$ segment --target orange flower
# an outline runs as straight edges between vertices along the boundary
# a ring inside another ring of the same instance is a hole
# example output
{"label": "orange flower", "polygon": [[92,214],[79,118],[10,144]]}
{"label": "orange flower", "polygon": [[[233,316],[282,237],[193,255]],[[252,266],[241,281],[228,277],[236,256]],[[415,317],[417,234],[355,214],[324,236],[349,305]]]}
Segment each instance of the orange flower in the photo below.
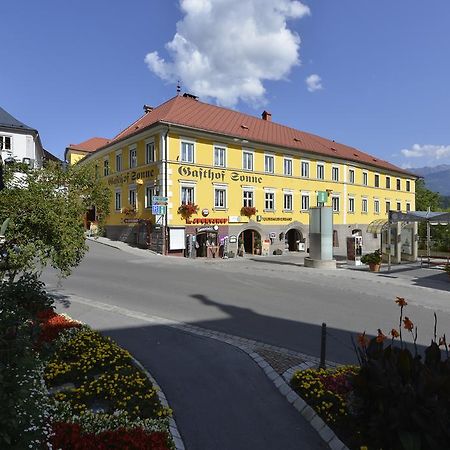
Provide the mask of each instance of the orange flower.
{"label": "orange flower", "polygon": [[394,301],[398,304],[398,305],[402,307],[407,305],[407,303],[405,299],[406,298],[399,297],[395,297],[398,299]]}
{"label": "orange flower", "polygon": [[358,342],[361,347],[365,348],[369,342],[369,340],[366,336],[364,331],[363,333],[358,335]]}
{"label": "orange flower", "polygon": [[376,338],[376,342],[379,343],[383,343],[383,342],[386,338],[386,337],[381,330],[382,329],[378,329],[378,334]]}
{"label": "orange flower", "polygon": [[444,336],[439,338],[439,346],[444,346],[446,345],[446,341],[445,334]]}
{"label": "orange flower", "polygon": [[399,337],[399,333],[396,329],[392,329],[390,334],[391,334],[392,337],[395,338]]}
{"label": "orange flower", "polygon": [[404,323],[404,328],[408,330],[408,331],[412,331],[414,327],[414,325],[412,321],[407,317],[405,317],[403,321]]}

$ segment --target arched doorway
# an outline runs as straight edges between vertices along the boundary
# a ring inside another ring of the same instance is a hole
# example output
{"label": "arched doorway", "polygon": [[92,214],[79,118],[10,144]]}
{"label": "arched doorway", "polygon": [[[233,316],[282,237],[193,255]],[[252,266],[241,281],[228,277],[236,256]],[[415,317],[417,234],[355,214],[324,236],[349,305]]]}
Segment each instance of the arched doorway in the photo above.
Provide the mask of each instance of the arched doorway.
{"label": "arched doorway", "polygon": [[261,236],[259,232],[253,229],[247,229],[242,232],[239,237],[239,251],[241,251],[242,247],[244,252],[248,254],[261,254]]}
{"label": "arched doorway", "polygon": [[293,228],[293,229],[288,230],[285,235],[285,239],[286,245],[289,251],[300,251],[300,245],[303,241],[303,236],[301,231]]}

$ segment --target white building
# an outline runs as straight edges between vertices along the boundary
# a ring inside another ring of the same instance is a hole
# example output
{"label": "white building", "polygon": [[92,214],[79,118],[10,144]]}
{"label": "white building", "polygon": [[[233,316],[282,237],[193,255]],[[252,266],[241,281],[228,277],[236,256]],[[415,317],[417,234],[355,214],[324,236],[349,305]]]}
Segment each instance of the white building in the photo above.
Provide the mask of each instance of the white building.
{"label": "white building", "polygon": [[38,131],[24,124],[0,107],[0,151],[3,161],[13,157],[14,161],[27,163],[32,167],[38,168],[42,166],[43,162],[47,159],[57,159],[43,148]]}

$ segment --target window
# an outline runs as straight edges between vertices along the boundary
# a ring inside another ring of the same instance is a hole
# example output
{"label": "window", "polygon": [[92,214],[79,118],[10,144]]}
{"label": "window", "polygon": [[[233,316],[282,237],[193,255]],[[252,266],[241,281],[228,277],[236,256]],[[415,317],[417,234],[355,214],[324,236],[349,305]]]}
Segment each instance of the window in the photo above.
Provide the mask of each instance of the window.
{"label": "window", "polygon": [[130,188],[129,191],[129,204],[131,208],[137,209],[137,205],[136,188]]}
{"label": "window", "polygon": [[410,180],[406,180],[406,191],[410,192]]}
{"label": "window", "polygon": [[338,213],[340,210],[340,198],[336,196],[333,196],[332,199],[332,208],[333,212],[334,212]]}
{"label": "window", "polygon": [[363,198],[362,201],[362,213],[363,213],[367,214],[368,210],[368,202],[367,198]]}
{"label": "window", "polygon": [[309,178],[309,162],[305,161],[302,161],[301,164],[301,176],[305,178]]}
{"label": "window", "polygon": [[368,174],[367,172],[363,172],[363,185],[367,186],[368,184]]}
{"label": "window", "polygon": [[135,148],[131,148],[129,151],[129,167],[132,168],[137,167],[137,149]]}
{"label": "window", "polygon": [[214,189],[214,207],[217,209],[226,209],[227,205],[226,204],[226,188],[224,187],[218,187]]}
{"label": "window", "polygon": [[12,149],[12,139],[10,136],[0,135],[0,146],[3,151],[8,151],[9,153]]}
{"label": "window", "polygon": [[275,209],[274,200],[275,200],[274,196],[275,198],[274,192],[265,192],[265,210],[272,211]]}
{"label": "window", "polygon": [[284,210],[287,211],[292,211],[293,207],[293,198],[292,193],[285,193],[284,196]]}
{"label": "window", "polygon": [[106,158],[103,162],[103,174],[104,176],[108,176],[109,174],[109,160],[107,159]]}
{"label": "window", "polygon": [[406,211],[409,212],[411,211],[411,205],[410,203],[406,203]]}
{"label": "window", "polygon": [[355,211],[355,199],[353,197],[349,197],[348,208],[348,212],[350,213],[354,213]]}
{"label": "window", "polygon": [[397,190],[401,190],[401,180],[398,178],[397,177],[396,184],[396,188]]}
{"label": "window", "polygon": [[391,208],[391,203],[390,201],[386,201],[386,214],[388,214]]}
{"label": "window", "polygon": [[339,181],[339,167],[332,167],[332,181]]}
{"label": "window", "polygon": [[322,180],[324,179],[324,165],[318,163],[317,166],[317,179]]}
{"label": "window", "polygon": [[145,155],[145,163],[147,164],[151,163],[155,161],[155,147],[154,142],[148,142],[147,144],[146,142]]}
{"label": "window", "polygon": [[226,149],[223,147],[215,146],[214,149],[214,166],[219,167],[225,167],[226,165]]}
{"label": "window", "polygon": [[121,196],[121,191],[116,191],[115,194],[115,209],[116,211],[120,211],[122,207]]}
{"label": "window", "polygon": [[181,161],[183,162],[194,163],[194,144],[195,143],[191,142],[182,141],[181,144]]}
{"label": "window", "polygon": [[116,168],[116,172],[120,172],[122,169],[122,153],[116,153],[115,160]]}
{"label": "window", "polygon": [[380,212],[380,203],[378,199],[375,199],[374,202],[374,212],[375,214],[379,214]]}
{"label": "window", "polygon": [[146,186],[145,191],[145,208],[152,208],[152,200],[153,196],[157,196],[158,194],[158,188],[153,186]]}
{"label": "window", "polygon": [[397,202],[396,207],[397,211],[401,211],[401,202]]}
{"label": "window", "polygon": [[183,204],[194,203],[194,187],[192,186],[182,186],[181,189],[181,203]]}
{"label": "window", "polygon": [[386,176],[386,189],[390,189],[391,185],[391,178],[388,176]]}
{"label": "window", "polygon": [[264,159],[265,163],[265,172],[268,173],[274,173],[274,156],[272,155],[265,155]]}
{"label": "window", "polygon": [[355,170],[353,169],[349,169],[349,183],[354,184],[355,182]]}
{"label": "window", "polygon": [[379,174],[375,174],[374,177],[374,186],[378,188],[380,184],[380,178]]}
{"label": "window", "polygon": [[287,176],[292,176],[292,159],[288,158],[285,158],[284,161],[284,175]]}
{"label": "window", "polygon": [[301,209],[302,211],[306,211],[309,210],[310,200],[309,194],[302,194],[301,199]]}
{"label": "window", "polygon": [[246,207],[253,207],[254,202],[253,199],[253,191],[251,190],[244,190],[243,193],[243,206]]}
{"label": "window", "polygon": [[253,170],[253,152],[247,151],[243,151],[243,169],[246,170]]}

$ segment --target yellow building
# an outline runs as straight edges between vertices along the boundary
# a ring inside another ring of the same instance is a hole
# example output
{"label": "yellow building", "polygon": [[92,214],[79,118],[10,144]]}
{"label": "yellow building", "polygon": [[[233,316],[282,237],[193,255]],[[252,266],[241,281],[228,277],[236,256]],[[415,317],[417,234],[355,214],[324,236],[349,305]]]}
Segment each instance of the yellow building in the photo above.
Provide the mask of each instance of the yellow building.
{"label": "yellow building", "polygon": [[67,163],[71,165],[76,163],[82,159],[89,154],[95,152],[99,148],[109,143],[109,140],[105,138],[94,137],[83,142],[79,144],[70,144],[66,149],[64,155],[64,159]]}
{"label": "yellow building", "polygon": [[[235,255],[243,248],[248,253],[308,250],[309,208],[318,205],[318,197],[326,193],[325,204],[333,208],[335,250],[345,255],[347,235],[362,234],[365,249],[372,250],[380,246],[379,236],[367,232],[367,226],[377,220],[387,219],[388,210],[415,210],[415,175],[384,161],[351,147],[272,122],[270,113],[265,111],[260,118],[201,102],[193,95],[185,94],[174,97],[156,108],[144,107],[144,115],[114,138],[86,156],[83,161],[95,161],[100,175],[106,177],[111,189],[111,212],[106,225],[107,236],[141,245],[148,245],[154,250],[169,254],[184,254],[186,245],[199,256],[211,256],[231,252]],[[165,214],[152,214],[152,200],[155,196],[168,198]],[[180,213],[180,205],[191,203],[198,206],[198,212],[187,218]],[[74,158],[75,154],[68,148],[68,154]],[[411,231],[410,242],[415,238]]]}

